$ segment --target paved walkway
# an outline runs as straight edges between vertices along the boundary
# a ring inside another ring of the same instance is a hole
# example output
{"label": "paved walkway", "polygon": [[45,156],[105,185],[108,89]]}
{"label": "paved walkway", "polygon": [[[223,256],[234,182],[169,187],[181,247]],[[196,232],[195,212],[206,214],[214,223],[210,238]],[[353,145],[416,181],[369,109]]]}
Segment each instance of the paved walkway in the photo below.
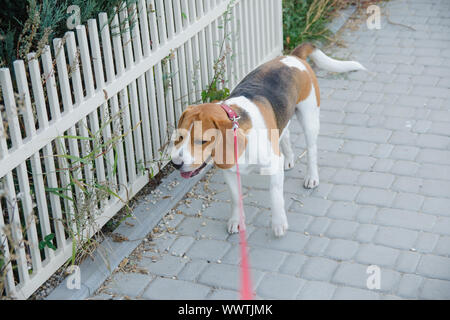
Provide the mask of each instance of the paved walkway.
{"label": "paved walkway", "polygon": [[[286,173],[285,194],[290,230],[283,239],[275,239],[269,226],[270,218],[267,177],[253,176],[245,179],[245,198],[253,282],[257,297],[263,299],[343,299],[450,298],[450,3],[446,0],[394,0],[386,3],[383,12],[389,11],[390,20],[404,25],[391,24],[382,18],[381,30],[368,30],[364,22],[358,30],[347,30],[341,35],[348,48],[335,48],[328,52],[339,58],[354,58],[374,72],[370,74],[360,72],[338,76],[319,72],[319,81],[323,97],[319,146],[320,186],[312,191],[302,188],[306,159],[299,159],[295,169]],[[238,236],[226,234],[226,224],[229,214],[228,193],[221,174],[213,170],[162,222],[159,228],[154,231],[152,241],[144,241],[131,257],[127,258],[94,298],[106,298],[181,299],[232,299],[238,297],[239,256]],[[371,291],[366,286],[368,265],[380,266],[381,289]],[[290,129],[297,156],[303,153],[305,145],[302,130],[294,120]],[[415,31],[403,25],[413,26]]]}

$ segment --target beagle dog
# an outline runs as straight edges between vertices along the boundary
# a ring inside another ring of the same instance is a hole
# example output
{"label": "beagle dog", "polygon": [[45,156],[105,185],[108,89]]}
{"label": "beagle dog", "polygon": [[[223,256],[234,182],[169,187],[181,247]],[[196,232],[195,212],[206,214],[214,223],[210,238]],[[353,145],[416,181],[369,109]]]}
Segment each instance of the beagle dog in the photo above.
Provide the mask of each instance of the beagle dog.
{"label": "beagle dog", "polygon": [[227,112],[228,107],[237,114],[239,127],[237,133],[239,169],[244,174],[248,174],[255,168],[259,168],[261,174],[270,174],[270,193],[272,208],[272,228],[276,237],[283,236],[289,227],[285,212],[283,191],[284,171],[294,168],[295,159],[290,142],[289,125],[291,118],[295,114],[303,127],[307,144],[308,166],[304,184],[304,188],[316,188],[319,184],[319,176],[317,164],[317,140],[319,132],[320,95],[318,82],[314,72],[306,60],[309,56],[318,67],[334,72],[345,72],[359,70],[366,70],[360,63],[353,61],[340,61],[330,58],[310,43],[305,43],[294,49],[291,55],[278,57],[260,66],[245,77],[233,91],[227,100],[216,103],[209,103],[188,107],[180,117],[177,130],[172,140],[171,158],[174,167],[180,171],[182,177],[187,179],[199,174],[211,161],[223,171],[225,180],[230,189],[232,212],[228,224],[228,233],[237,233],[239,224],[238,192],[235,159],[233,124]]}

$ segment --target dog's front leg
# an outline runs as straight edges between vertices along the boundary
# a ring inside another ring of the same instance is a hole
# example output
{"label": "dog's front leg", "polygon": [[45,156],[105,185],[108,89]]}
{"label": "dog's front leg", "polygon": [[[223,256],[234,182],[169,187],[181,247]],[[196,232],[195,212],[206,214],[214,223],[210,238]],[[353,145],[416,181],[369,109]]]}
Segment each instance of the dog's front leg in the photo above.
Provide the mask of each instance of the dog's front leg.
{"label": "dog's front leg", "polygon": [[228,186],[231,196],[231,216],[228,222],[228,226],[227,226],[229,234],[238,233],[239,231],[239,224],[240,220],[239,205],[238,181],[236,173],[228,170],[224,170],[224,178]]}
{"label": "dog's front leg", "polygon": [[275,236],[279,237],[283,236],[286,232],[288,228],[288,224],[287,217],[285,211],[284,195],[283,191],[284,181],[284,172],[283,168],[280,168],[272,174],[270,180],[270,192],[272,207],[272,228]]}

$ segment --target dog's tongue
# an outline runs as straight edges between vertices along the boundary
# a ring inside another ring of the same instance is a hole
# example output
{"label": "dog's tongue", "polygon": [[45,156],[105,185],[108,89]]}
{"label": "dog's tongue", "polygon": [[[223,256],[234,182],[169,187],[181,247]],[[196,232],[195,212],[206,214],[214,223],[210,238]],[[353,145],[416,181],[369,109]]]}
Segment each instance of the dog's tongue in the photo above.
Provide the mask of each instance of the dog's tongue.
{"label": "dog's tongue", "polygon": [[184,179],[188,179],[191,178],[193,172],[192,171],[190,172],[180,172],[180,174]]}

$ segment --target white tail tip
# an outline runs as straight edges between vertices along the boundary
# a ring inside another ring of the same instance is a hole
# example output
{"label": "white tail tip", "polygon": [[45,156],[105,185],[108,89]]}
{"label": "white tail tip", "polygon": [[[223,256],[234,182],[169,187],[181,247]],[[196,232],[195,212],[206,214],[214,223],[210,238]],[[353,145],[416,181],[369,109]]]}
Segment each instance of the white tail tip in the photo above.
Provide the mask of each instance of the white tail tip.
{"label": "white tail tip", "polygon": [[357,71],[359,70],[364,71],[368,71],[363,65],[356,61],[342,61],[331,58],[326,55],[319,49],[315,49],[310,55],[310,57],[315,63],[319,68],[323,69],[328,71],[341,73],[344,72]]}

